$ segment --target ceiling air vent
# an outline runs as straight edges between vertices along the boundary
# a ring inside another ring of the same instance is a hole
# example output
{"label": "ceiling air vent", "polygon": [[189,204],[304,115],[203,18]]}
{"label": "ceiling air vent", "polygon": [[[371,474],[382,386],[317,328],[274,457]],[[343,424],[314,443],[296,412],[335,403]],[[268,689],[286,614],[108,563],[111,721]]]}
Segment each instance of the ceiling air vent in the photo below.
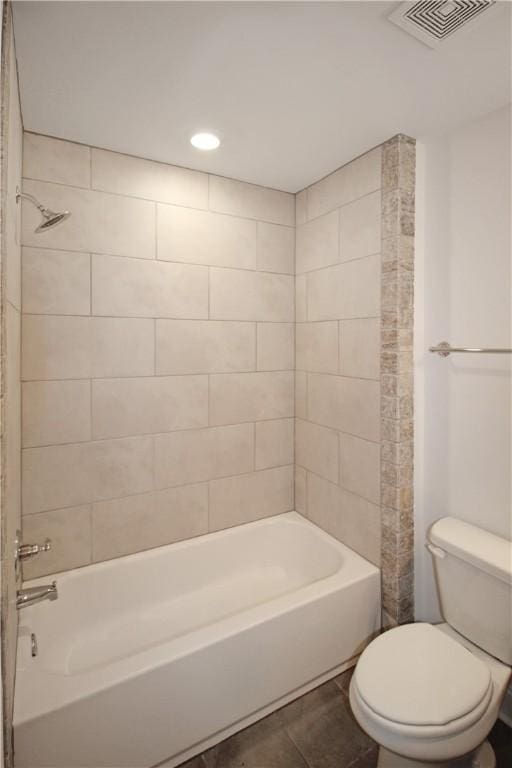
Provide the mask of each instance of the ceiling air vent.
{"label": "ceiling air vent", "polygon": [[389,20],[409,33],[431,48],[436,48],[447,38],[462,28],[466,28],[479,19],[482,12],[493,6],[497,0],[421,0],[417,2],[404,2],[389,16]]}

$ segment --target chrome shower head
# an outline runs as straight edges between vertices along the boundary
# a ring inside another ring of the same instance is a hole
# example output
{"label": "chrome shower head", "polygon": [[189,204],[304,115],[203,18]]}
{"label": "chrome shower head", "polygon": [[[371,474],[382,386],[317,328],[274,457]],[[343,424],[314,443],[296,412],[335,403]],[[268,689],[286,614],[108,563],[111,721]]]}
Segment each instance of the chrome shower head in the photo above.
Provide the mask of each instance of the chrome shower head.
{"label": "chrome shower head", "polygon": [[55,212],[44,206],[33,196],[27,193],[23,193],[17,188],[16,195],[16,200],[18,203],[20,199],[24,198],[30,201],[40,212],[44,220],[38,225],[34,231],[37,233],[43,232],[59,224],[71,215],[70,211]]}
{"label": "chrome shower head", "polygon": [[59,212],[55,212],[51,210],[45,208],[40,210],[43,217],[43,220],[39,226],[35,230],[36,234],[42,232],[60,223],[66,219],[71,215],[69,211]]}

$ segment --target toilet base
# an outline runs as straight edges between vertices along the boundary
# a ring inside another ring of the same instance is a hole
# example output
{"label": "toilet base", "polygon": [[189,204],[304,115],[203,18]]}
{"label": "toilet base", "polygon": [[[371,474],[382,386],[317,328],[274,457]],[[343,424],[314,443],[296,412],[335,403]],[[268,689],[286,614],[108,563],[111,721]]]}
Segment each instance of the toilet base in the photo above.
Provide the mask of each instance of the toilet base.
{"label": "toilet base", "polygon": [[433,762],[413,760],[399,755],[380,747],[377,768],[496,768],[496,759],[492,747],[487,740],[482,743],[478,749],[469,755],[449,761],[439,762]]}

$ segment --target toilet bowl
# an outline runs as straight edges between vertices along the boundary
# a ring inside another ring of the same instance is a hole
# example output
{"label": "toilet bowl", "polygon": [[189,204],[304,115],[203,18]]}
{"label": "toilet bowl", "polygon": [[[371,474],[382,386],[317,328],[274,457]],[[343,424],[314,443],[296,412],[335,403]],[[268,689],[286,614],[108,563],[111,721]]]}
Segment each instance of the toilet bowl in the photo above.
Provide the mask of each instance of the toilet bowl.
{"label": "toilet bowl", "polygon": [[[474,753],[481,746],[495,721],[510,677],[510,668],[469,643],[446,624],[434,625],[419,623],[395,628],[377,638],[361,656],[351,681],[350,700],[353,712],[360,725],[381,747],[379,766],[393,768],[426,765],[454,766],[475,765]],[[494,768],[493,751],[488,744],[478,759],[480,768]]]}
{"label": "toilet bowl", "polygon": [[[356,666],[350,686],[350,701],[354,715],[361,726],[380,746],[378,768],[413,768],[417,766],[471,768],[495,768],[495,758],[491,746],[485,741],[496,720],[511,675],[512,645],[510,634],[512,569],[512,545],[487,533],[459,522],[446,517],[436,530],[432,529],[430,541],[436,539],[436,567],[442,607],[449,606],[444,616],[453,620],[442,624],[416,623],[394,628],[376,638],[363,652]],[[479,601],[485,597],[497,612],[494,623],[485,629],[472,613],[480,609]],[[466,587],[455,601],[453,591],[461,589],[460,566],[466,577]],[[479,646],[471,640],[469,634],[477,635]],[[456,542],[457,552],[452,551],[451,542]],[[490,648],[498,652],[497,657],[488,652]],[[505,594],[509,602],[499,602]],[[472,571],[471,590],[468,576]],[[447,589],[449,600],[443,600]],[[464,547],[465,536],[470,542]]]}

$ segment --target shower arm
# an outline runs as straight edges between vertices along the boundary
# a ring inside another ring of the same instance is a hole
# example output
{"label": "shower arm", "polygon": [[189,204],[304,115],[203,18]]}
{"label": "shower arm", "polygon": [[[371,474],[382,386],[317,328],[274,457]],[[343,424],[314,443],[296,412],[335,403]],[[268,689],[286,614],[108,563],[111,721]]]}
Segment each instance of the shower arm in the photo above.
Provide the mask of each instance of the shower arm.
{"label": "shower arm", "polygon": [[28,193],[22,192],[17,186],[16,191],[16,200],[17,204],[21,199],[26,199],[30,201],[35,207],[37,207],[40,212],[44,214],[49,210],[44,206],[32,195]]}

